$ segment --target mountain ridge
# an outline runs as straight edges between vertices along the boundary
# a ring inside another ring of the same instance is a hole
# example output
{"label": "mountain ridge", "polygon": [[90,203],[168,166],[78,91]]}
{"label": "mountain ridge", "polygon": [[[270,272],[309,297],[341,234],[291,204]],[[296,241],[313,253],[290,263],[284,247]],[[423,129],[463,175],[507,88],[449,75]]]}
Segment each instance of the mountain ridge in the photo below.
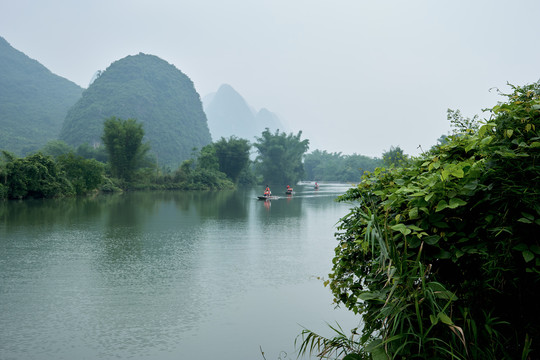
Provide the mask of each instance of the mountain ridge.
{"label": "mountain ridge", "polygon": [[52,72],[36,60],[32,59],[20,51],[12,47],[7,40],[0,36],[0,129],[0,149],[6,150],[19,155],[24,155],[37,150],[51,140],[57,139],[61,129],[67,111],[81,96],[84,89],[73,82]]}

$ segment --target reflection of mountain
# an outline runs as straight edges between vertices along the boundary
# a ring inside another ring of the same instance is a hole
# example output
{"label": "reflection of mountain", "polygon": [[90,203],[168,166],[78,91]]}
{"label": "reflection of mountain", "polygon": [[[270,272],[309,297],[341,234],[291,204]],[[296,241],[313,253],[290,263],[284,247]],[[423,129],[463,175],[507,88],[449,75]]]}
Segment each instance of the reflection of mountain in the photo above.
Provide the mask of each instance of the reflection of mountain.
{"label": "reflection of mountain", "polygon": [[209,94],[202,99],[205,112],[207,116],[209,128],[214,141],[218,140],[222,137],[228,138],[233,135],[237,137],[246,139],[250,141],[255,141],[254,137],[259,137],[264,129],[268,128],[273,132],[277,129],[284,131],[283,125],[277,115],[264,108],[256,111],[246,102],[244,98],[229,85],[225,84],[220,87],[216,93]]}

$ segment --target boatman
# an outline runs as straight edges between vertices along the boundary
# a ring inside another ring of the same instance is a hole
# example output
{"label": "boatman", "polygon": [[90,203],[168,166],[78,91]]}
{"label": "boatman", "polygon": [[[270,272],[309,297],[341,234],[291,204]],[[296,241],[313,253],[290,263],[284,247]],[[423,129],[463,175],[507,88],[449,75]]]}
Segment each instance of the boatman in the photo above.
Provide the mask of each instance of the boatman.
{"label": "boatman", "polygon": [[266,190],[265,188],[264,196],[268,197],[272,194],[271,193],[270,189],[268,185],[266,185]]}

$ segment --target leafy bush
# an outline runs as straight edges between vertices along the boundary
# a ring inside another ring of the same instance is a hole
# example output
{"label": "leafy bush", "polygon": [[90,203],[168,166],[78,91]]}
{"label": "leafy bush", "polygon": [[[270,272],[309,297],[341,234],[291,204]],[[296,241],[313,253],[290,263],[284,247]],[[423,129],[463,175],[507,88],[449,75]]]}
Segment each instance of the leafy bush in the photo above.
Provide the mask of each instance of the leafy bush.
{"label": "leafy bush", "polygon": [[[379,169],[363,178],[361,183],[340,197],[339,201],[358,202],[340,221],[337,245],[329,284],[337,302],[362,316],[363,326],[355,357],[380,359],[395,358],[513,359],[538,357],[530,345],[540,342],[540,293],[538,289],[540,278],[540,209],[539,199],[540,169],[538,165],[540,151],[540,85],[534,84],[522,87],[514,87],[507,101],[490,109],[491,119],[477,128],[462,128],[444,142],[400,168],[387,170]],[[304,351],[322,343],[322,354],[340,344],[322,339],[307,330],[304,334]]]}

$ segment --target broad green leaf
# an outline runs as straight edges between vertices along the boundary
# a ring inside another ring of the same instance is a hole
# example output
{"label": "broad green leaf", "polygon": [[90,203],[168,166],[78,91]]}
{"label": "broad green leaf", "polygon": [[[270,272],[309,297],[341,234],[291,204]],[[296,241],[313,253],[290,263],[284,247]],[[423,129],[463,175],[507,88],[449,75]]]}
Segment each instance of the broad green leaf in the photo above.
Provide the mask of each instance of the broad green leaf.
{"label": "broad green leaf", "polygon": [[525,261],[525,262],[529,262],[534,259],[535,256],[531,251],[527,250],[525,251],[523,251],[522,254]]}
{"label": "broad green leaf", "polygon": [[424,200],[427,201],[428,201],[436,194],[432,192],[425,196]]}
{"label": "broad green leaf", "polygon": [[492,136],[489,136],[485,137],[485,138],[481,140],[480,144],[484,146],[487,145],[489,145],[493,139],[493,137]]}
{"label": "broad green leaf", "polygon": [[397,224],[390,227],[392,228],[390,229],[401,232],[403,235],[407,235],[411,233],[412,232],[411,230],[407,228],[405,224]]}
{"label": "broad green leaf", "polygon": [[532,221],[533,219],[534,221],[534,216],[530,214],[523,212],[521,212],[522,216]]}
{"label": "broad green leaf", "polygon": [[451,173],[451,175],[455,176],[457,178],[463,178],[464,176],[464,172],[462,168],[455,168]]}
{"label": "broad green leaf", "polygon": [[423,229],[415,225],[407,225],[407,229],[408,228],[414,231],[422,231]]}
{"label": "broad green leaf", "polygon": [[447,179],[448,179],[449,175],[450,175],[450,171],[448,170],[442,170],[441,173],[441,178],[443,181]]}
{"label": "broad green leaf", "polygon": [[528,250],[528,246],[526,244],[522,243],[519,244],[513,247],[513,250],[519,251],[523,251]]}
{"label": "broad green leaf", "polygon": [[432,235],[424,238],[424,241],[429,245],[433,245],[437,244],[440,239],[440,236],[436,235]]}
{"label": "broad green leaf", "polygon": [[389,358],[382,347],[377,347],[371,352],[372,358],[374,360],[388,360]]}
{"label": "broad green leaf", "polygon": [[430,319],[432,325],[436,325],[437,324],[439,320],[438,317],[435,316],[431,314],[429,315]]}
{"label": "broad green leaf", "polygon": [[511,137],[513,133],[513,129],[508,129],[506,130],[505,131],[505,136],[509,138]]}
{"label": "broad green leaf", "polygon": [[435,211],[438,212],[443,210],[448,207],[448,203],[444,200],[440,200],[437,205]]}
{"label": "broad green leaf", "polygon": [[529,146],[533,148],[540,147],[540,142],[535,142],[537,141],[533,142],[529,145]]}
{"label": "broad green leaf", "polygon": [[453,198],[451,199],[450,199],[448,207],[454,209],[460,206],[466,205],[467,203],[467,202],[458,198]]}
{"label": "broad green leaf", "polygon": [[413,220],[418,218],[418,207],[416,207],[412,208],[409,212],[409,217],[412,221]]}

